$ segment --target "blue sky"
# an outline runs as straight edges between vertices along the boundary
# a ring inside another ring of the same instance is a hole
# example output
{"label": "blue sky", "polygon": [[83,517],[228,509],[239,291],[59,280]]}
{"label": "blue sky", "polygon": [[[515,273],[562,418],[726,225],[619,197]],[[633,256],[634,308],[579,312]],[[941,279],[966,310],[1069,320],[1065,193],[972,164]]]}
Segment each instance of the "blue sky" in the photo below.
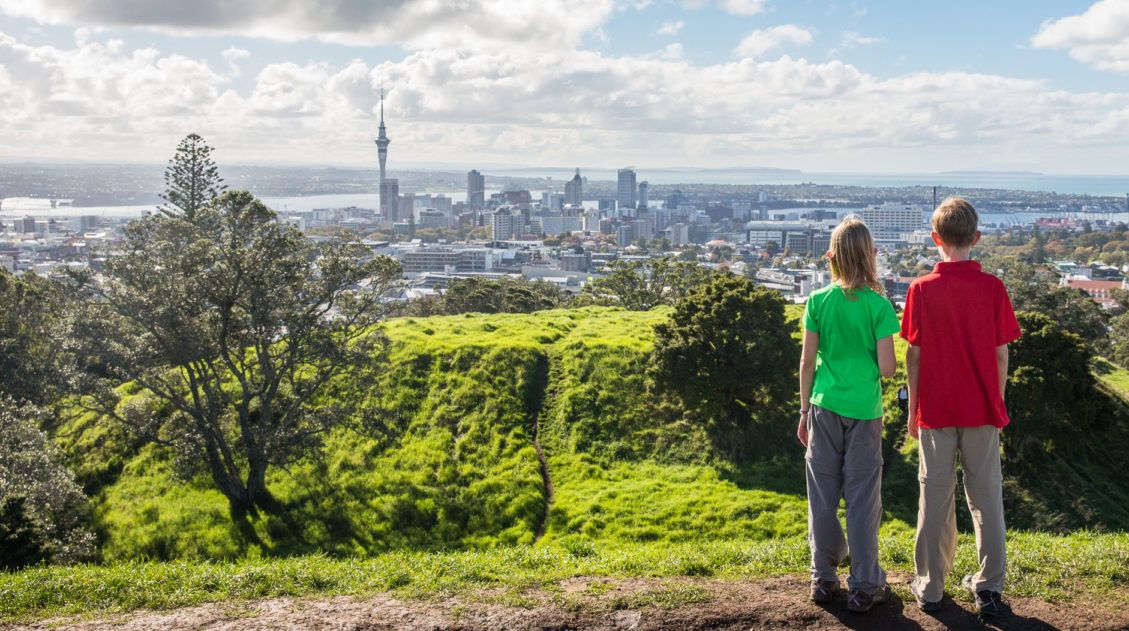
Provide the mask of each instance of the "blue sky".
{"label": "blue sky", "polygon": [[108,159],[159,162],[188,130],[203,133],[227,158],[244,162],[295,162],[349,165],[372,159],[378,86],[387,82],[392,164],[514,164],[556,166],[764,166],[843,171],[1035,170],[1059,173],[1123,173],[1129,152],[1129,0],[923,3],[754,0],[547,0],[526,3],[469,0],[467,12],[409,0],[360,3],[324,0],[316,12],[303,0],[180,3],[175,0],[151,0],[142,6],[123,0],[0,0],[0,157],[8,159]]}

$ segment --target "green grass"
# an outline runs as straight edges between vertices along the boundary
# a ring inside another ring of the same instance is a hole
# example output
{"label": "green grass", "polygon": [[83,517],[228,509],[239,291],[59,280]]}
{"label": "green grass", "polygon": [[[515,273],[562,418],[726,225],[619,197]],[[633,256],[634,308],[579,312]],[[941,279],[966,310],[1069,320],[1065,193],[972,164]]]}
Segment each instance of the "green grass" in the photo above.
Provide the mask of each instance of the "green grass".
{"label": "green grass", "polygon": [[[750,579],[807,572],[808,554],[806,540],[794,537],[768,541],[730,540],[695,543],[657,543],[606,545],[576,553],[555,545],[505,547],[487,551],[420,552],[394,551],[364,559],[339,559],[321,556],[242,560],[233,562],[130,562],[72,567],[37,567],[17,573],[0,573],[0,623],[40,619],[56,615],[114,613],[143,609],[167,609],[220,601],[231,604],[272,597],[322,595],[363,595],[386,591],[412,599],[467,593],[483,588],[552,589],[562,580],[574,577],[666,577],[707,576],[728,579]],[[1129,602],[1129,534],[1101,535],[1081,532],[1065,537],[1034,533],[1010,533],[1009,542],[1008,594],[1059,601],[1079,595],[1110,594],[1120,602]],[[705,594],[691,586],[657,588],[631,596],[630,606],[670,607],[703,600]],[[882,563],[890,571],[908,573],[912,567],[912,537],[901,535],[881,538]],[[962,536],[955,569],[949,578],[948,591],[960,598],[957,581],[976,564],[972,538]]]}
{"label": "green grass", "polygon": [[1129,400],[1129,370],[1124,369],[1101,357],[1096,357],[1092,362],[1092,368],[1095,375],[1099,381],[1117,393],[1124,399]]}

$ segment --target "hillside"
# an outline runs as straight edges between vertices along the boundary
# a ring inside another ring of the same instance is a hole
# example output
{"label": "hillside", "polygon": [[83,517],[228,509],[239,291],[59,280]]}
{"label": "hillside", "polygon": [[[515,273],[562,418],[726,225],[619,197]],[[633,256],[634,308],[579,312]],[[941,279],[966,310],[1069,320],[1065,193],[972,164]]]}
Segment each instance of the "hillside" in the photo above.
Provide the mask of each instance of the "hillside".
{"label": "hillside", "polygon": [[[326,437],[323,456],[273,470],[269,483],[282,508],[240,528],[232,522],[224,499],[203,476],[186,485],[176,479],[175,462],[157,446],[132,447],[114,426],[92,415],[79,417],[57,434],[94,501],[104,560],[238,557],[319,552],[363,558],[393,550],[479,549],[517,544],[556,543],[578,553],[606,545],[800,537],[806,530],[801,450],[792,437],[792,418],[782,418],[753,428],[749,440],[758,444],[757,457],[736,461],[678,406],[646,390],[645,370],[654,324],[665,319],[667,311],[632,312],[602,307],[519,315],[469,315],[392,320],[384,326],[392,342],[390,370],[376,383],[337,383],[329,396],[354,398],[363,404],[356,422]],[[1115,479],[1126,457],[1098,447],[1127,436],[1124,402],[1105,389],[1117,413],[1103,436],[1081,445],[1065,445],[1030,462],[1007,463],[1009,524],[1011,528],[1125,530],[1129,523],[1129,489]],[[909,532],[916,514],[916,453],[902,441],[904,431],[891,402],[887,420],[884,533]],[[145,405],[144,396],[135,394],[130,404]]]}

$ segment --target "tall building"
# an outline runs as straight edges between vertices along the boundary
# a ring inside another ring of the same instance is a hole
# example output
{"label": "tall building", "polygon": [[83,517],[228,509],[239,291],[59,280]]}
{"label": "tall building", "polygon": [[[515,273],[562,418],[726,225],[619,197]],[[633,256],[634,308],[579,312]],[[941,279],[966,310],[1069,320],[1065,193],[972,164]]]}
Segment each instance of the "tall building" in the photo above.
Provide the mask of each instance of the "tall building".
{"label": "tall building", "polygon": [[876,239],[897,239],[904,233],[909,233],[924,227],[924,220],[923,209],[920,205],[904,204],[897,204],[888,202],[880,205],[871,205],[858,212],[859,216],[872,232]]}
{"label": "tall building", "polygon": [[578,206],[582,204],[582,180],[579,169],[576,169],[576,173],[572,179],[566,182],[565,187],[565,203],[571,205],[576,205]]}
{"label": "tall building", "polygon": [[380,214],[387,220],[393,222],[400,221],[398,180],[397,178],[383,180],[380,185]]}
{"label": "tall building", "polygon": [[515,217],[509,208],[500,208],[491,215],[492,239],[495,241],[504,241],[512,239],[514,234]]}
{"label": "tall building", "polygon": [[482,209],[485,203],[485,177],[475,169],[468,172],[467,181],[467,191],[466,204],[471,209]]}
{"label": "tall building", "polygon": [[648,207],[649,203],[649,184],[646,180],[638,184],[638,207],[644,209]]}
{"label": "tall building", "polygon": [[381,89],[380,118],[378,138],[374,141],[378,145],[379,171],[380,182],[384,182],[386,178],[386,170],[387,152],[390,141],[386,134],[386,129],[384,119],[384,92],[383,85]]}
{"label": "tall building", "polygon": [[637,201],[637,191],[636,174],[632,167],[629,167],[618,170],[618,193],[617,200],[619,209],[621,213],[635,208]]}

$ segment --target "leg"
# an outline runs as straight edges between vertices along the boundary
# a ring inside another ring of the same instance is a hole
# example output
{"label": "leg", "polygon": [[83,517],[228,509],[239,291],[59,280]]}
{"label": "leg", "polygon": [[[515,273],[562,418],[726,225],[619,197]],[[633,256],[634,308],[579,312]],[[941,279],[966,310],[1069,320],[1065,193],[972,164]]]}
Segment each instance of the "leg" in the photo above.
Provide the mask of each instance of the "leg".
{"label": "leg", "polygon": [[845,441],[846,446],[843,471],[848,541],[851,560],[851,572],[848,582],[850,588],[873,594],[886,585],[886,578],[878,559],[878,533],[882,516],[881,490],[882,454],[882,419],[866,420],[844,419],[849,424]]}
{"label": "leg", "polygon": [[971,587],[976,591],[986,591],[1003,592],[1006,563],[1006,530],[1002,498],[1002,475],[999,451],[999,430],[991,425],[963,429],[960,444],[961,462],[963,467],[966,496],[975,531],[979,566],[978,571],[972,575]]}
{"label": "leg", "polygon": [[919,509],[915,550],[916,577],[913,584],[914,591],[926,602],[939,602],[943,596],[945,578],[952,568],[956,550],[957,535],[954,498],[955,486],[955,459],[958,439],[956,428],[932,429],[921,428],[920,432],[919,455],[919,480],[920,486]]}
{"label": "leg", "polygon": [[838,507],[842,492],[843,434],[838,415],[813,405],[809,418],[809,443],[806,456],[806,473],[807,477],[809,542],[812,557],[811,574],[814,581],[838,581],[836,568],[847,553],[847,546],[838,516]]}

